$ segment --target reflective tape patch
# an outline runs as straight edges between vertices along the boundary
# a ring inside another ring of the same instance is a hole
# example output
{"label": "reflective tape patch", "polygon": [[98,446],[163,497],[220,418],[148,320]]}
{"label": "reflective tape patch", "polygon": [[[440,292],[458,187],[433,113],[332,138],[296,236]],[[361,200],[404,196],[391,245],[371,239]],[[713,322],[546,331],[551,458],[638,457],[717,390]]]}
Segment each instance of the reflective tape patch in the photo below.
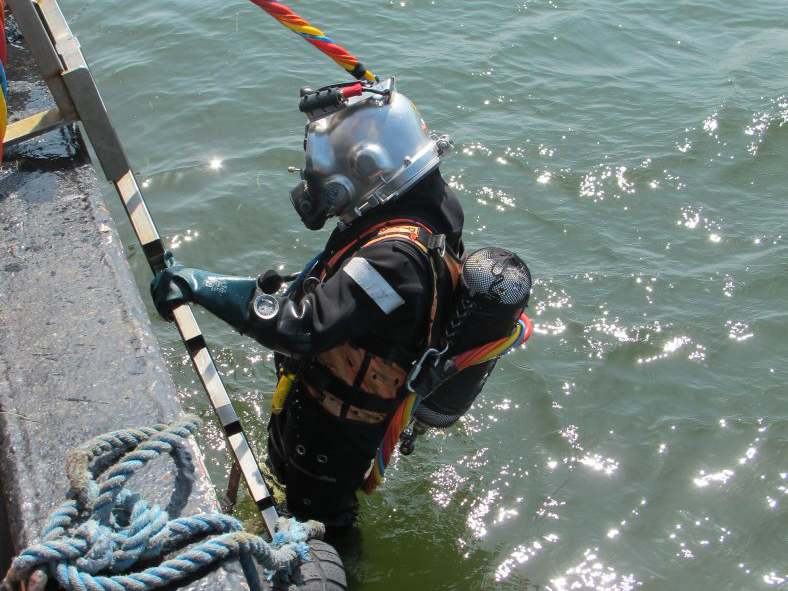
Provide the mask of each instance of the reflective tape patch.
{"label": "reflective tape patch", "polygon": [[358,257],[354,257],[343,267],[343,271],[354,280],[381,309],[385,314],[389,314],[405,302],[399,295],[371,264],[365,259]]}

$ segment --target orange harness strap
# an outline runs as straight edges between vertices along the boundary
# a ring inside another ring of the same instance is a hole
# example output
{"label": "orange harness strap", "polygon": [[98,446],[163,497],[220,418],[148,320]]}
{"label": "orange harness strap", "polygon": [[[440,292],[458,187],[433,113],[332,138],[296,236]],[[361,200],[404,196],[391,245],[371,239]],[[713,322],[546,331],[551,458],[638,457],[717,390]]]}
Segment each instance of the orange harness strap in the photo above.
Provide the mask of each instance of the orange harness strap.
{"label": "orange harness strap", "polygon": [[[408,370],[347,342],[320,354],[316,359],[317,364],[332,375],[344,387],[357,388],[377,400],[395,400],[402,390]],[[427,342],[431,344],[440,301],[438,284],[442,275],[436,267],[436,257],[432,257],[423,234],[434,235],[427,227],[417,221],[405,219],[395,219],[374,226],[343,247],[330,257],[320,274],[321,281],[333,273],[340,263],[366,246],[387,240],[405,240],[415,245],[429,257],[432,279],[432,299],[427,330]],[[340,404],[340,398],[319,391],[307,384],[310,394],[332,415],[367,422],[377,423],[386,420],[386,416],[347,404]],[[456,288],[461,262],[451,252],[449,248],[441,254],[451,279],[452,289]],[[365,357],[369,358],[366,363],[362,362]]]}
{"label": "orange harness strap", "polygon": [[[333,273],[334,266],[351,248],[357,245],[370,235],[390,227],[401,225],[416,225],[422,228],[428,232],[431,232],[427,227],[420,223],[409,219],[395,219],[380,223],[370,228],[343,247],[333,255],[327,261],[321,274],[321,281],[329,272]],[[359,249],[366,244],[360,244],[356,250]]]}

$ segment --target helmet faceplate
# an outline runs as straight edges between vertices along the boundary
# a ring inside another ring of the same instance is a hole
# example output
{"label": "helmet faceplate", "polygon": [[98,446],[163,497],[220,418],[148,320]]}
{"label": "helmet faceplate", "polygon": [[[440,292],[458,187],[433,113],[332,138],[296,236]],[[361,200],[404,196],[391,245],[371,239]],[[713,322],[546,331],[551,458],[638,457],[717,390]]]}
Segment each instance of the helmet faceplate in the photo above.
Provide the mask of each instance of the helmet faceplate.
{"label": "helmet faceplate", "polygon": [[418,111],[409,99],[395,90],[393,77],[370,88],[379,91],[388,91],[385,95],[365,93],[349,99],[345,107],[326,116],[311,119],[306,128],[305,147],[306,155],[305,166],[301,173],[303,182],[290,192],[293,205],[309,229],[320,229],[328,216],[338,216],[341,224],[347,225],[373,207],[395,199],[421,178],[439,165],[441,158],[451,150],[453,144],[448,136],[437,137],[430,134]]}

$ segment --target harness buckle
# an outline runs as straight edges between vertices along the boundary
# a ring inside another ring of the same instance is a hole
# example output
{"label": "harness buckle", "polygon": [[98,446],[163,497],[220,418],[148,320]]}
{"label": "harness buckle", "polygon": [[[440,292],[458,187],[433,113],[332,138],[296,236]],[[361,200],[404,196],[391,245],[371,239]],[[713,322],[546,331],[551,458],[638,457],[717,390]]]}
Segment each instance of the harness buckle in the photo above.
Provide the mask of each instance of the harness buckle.
{"label": "harness buckle", "polygon": [[450,344],[446,343],[442,350],[435,348],[427,348],[411,369],[406,379],[405,386],[408,391],[412,393],[416,392],[413,384],[420,374],[426,363],[431,357],[436,358],[431,362],[434,367],[436,367],[443,356],[448,350]]}
{"label": "harness buckle", "polygon": [[446,236],[443,234],[431,234],[427,241],[427,248],[431,250],[437,250],[440,257],[444,256],[446,248]]}

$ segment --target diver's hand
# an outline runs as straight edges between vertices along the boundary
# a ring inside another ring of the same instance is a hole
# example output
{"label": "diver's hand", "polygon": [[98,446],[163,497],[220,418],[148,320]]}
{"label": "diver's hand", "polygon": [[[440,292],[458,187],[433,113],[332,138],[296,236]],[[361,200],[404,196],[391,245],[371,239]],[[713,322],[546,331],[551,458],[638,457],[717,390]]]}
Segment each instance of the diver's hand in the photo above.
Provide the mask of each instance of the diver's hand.
{"label": "diver's hand", "polygon": [[256,278],[225,275],[201,269],[186,267],[176,261],[168,250],[165,254],[166,267],[151,281],[151,295],[155,306],[159,314],[168,321],[173,321],[172,309],[182,303],[190,302],[201,306],[238,330],[242,328],[246,320],[250,304],[256,289]]}
{"label": "diver's hand", "polygon": [[191,286],[194,282],[194,273],[199,270],[189,268],[177,262],[170,251],[165,251],[164,259],[167,267],[158,273],[152,280],[150,285],[151,297],[158,313],[166,320],[172,322],[174,319],[172,315],[172,309],[181,303],[192,302],[194,297]]}

